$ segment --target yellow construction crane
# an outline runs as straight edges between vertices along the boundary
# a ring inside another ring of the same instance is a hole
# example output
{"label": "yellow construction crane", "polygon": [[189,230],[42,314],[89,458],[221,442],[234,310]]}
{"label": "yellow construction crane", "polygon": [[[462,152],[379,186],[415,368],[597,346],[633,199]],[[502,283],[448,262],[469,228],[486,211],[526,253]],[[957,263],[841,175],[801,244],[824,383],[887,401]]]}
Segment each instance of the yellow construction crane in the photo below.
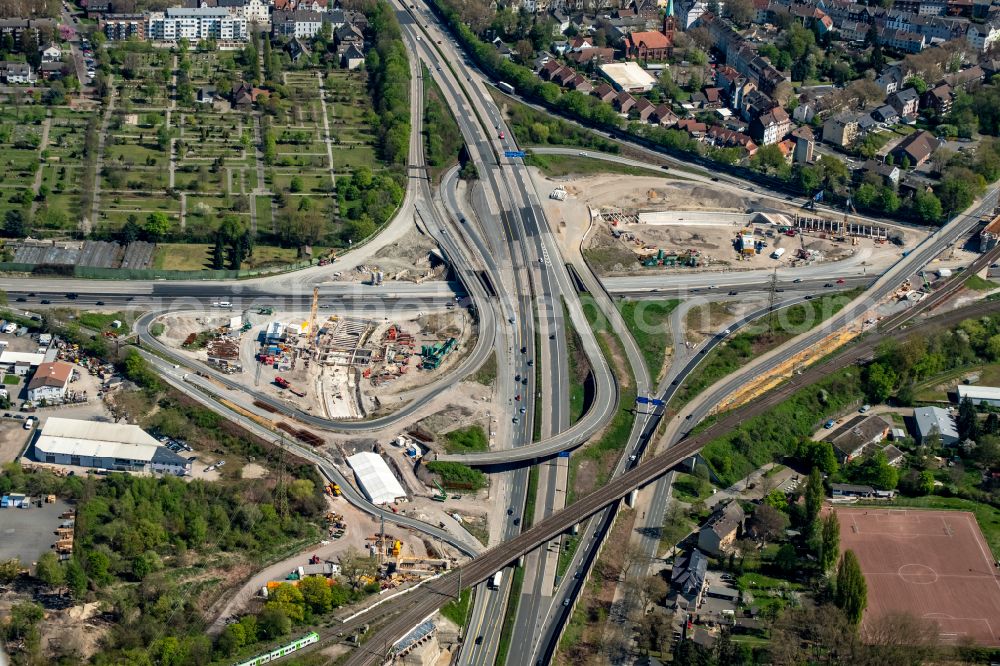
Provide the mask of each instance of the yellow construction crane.
{"label": "yellow construction crane", "polygon": [[319,297],[319,292],[318,287],[314,287],[310,315],[308,333],[310,337],[310,343],[309,347],[311,351],[315,352],[318,338],[317,321],[317,316]]}

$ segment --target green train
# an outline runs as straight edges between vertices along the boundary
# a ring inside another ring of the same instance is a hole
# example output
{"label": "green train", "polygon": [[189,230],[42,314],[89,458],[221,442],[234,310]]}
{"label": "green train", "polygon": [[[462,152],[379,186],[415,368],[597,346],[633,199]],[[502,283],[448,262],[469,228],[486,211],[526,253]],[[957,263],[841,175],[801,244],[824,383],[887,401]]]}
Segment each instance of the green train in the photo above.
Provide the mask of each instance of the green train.
{"label": "green train", "polygon": [[271,662],[302,649],[309,645],[318,642],[319,636],[315,631],[310,633],[290,643],[276,648],[268,653],[262,654],[237,664],[234,666],[257,666]]}

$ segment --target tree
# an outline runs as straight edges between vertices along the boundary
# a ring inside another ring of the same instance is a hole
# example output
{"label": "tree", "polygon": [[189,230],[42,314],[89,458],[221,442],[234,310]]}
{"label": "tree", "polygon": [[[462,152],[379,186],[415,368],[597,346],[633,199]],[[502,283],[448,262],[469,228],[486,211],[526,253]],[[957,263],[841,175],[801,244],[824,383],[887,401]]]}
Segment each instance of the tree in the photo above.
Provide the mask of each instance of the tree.
{"label": "tree", "polygon": [[19,575],[23,568],[19,559],[17,557],[0,562],[0,583],[7,584],[13,581]]}
{"label": "tree", "polygon": [[843,610],[849,621],[856,625],[860,622],[864,611],[867,606],[867,585],[855,553],[851,550],[847,550],[841,558],[836,581],[835,604]]}
{"label": "tree", "polygon": [[326,578],[319,576],[309,576],[302,579],[298,586],[305,604],[307,605],[314,614],[323,614],[330,611],[332,606],[332,596],[330,586]]}
{"label": "tree", "polygon": [[[223,657],[231,657],[242,649],[248,642],[244,625],[238,622],[226,626],[216,643],[217,652]],[[249,642],[255,642],[255,637]]]}
{"label": "tree", "polygon": [[744,26],[750,23],[754,15],[754,9],[751,0],[726,0],[725,8],[732,21],[738,25]]}
{"label": "tree", "polygon": [[274,591],[269,594],[268,601],[265,608],[279,610],[290,620],[298,623],[304,621],[304,615],[305,603],[302,592],[296,587],[288,583],[281,583]]}
{"label": "tree", "polygon": [[289,187],[289,191],[293,193],[300,193],[303,189],[303,184],[302,179],[298,176],[293,176],[290,181]]}
{"label": "tree", "polygon": [[839,545],[840,529],[839,522],[835,514],[832,512],[822,519],[819,559],[821,570],[825,572],[830,571],[836,562],[839,549]]}
{"label": "tree", "polygon": [[11,209],[6,212],[4,220],[4,236],[12,238],[23,238],[26,234],[26,219],[23,211],[16,209]]}
{"label": "tree", "polygon": [[338,562],[341,569],[341,573],[352,589],[359,590],[365,583],[364,578],[369,577],[373,577],[377,571],[377,564],[376,559],[362,554],[354,548],[350,548],[338,557]]}
{"label": "tree", "polygon": [[920,220],[926,223],[936,223],[940,221],[942,216],[942,206],[941,202],[933,192],[918,191],[914,197],[913,204],[913,210]]}
{"label": "tree", "polygon": [[66,583],[69,588],[72,595],[75,599],[81,599],[86,591],[87,585],[87,576],[85,571],[77,559],[73,558],[68,561],[66,568]]}
{"label": "tree", "polygon": [[152,243],[161,240],[170,230],[171,223],[169,218],[165,213],[159,212],[153,212],[148,215],[144,227],[145,234]]}
{"label": "tree", "polygon": [[66,579],[64,570],[55,553],[50,551],[41,555],[36,565],[36,577],[49,587],[56,588],[60,587],[64,584]]}
{"label": "tree", "polygon": [[966,395],[959,404],[958,414],[956,420],[956,426],[960,440],[964,440],[969,439],[975,441],[978,437],[980,432],[979,428],[978,415],[975,407],[970,398]]}
{"label": "tree", "polygon": [[813,467],[810,473],[805,490],[805,497],[806,519],[808,523],[812,523],[816,518],[821,510],[825,495],[825,490],[823,484],[822,476],[818,467]]}
{"label": "tree", "polygon": [[755,507],[750,524],[752,532],[758,536],[762,541],[770,541],[782,535],[788,524],[788,520],[786,516],[769,504],[765,503],[761,503]]}
{"label": "tree", "polygon": [[258,631],[261,638],[268,639],[274,639],[286,635],[291,631],[292,623],[289,617],[285,614],[281,608],[272,606],[269,602],[258,616],[257,621]]}
{"label": "tree", "polygon": [[877,362],[873,362],[867,366],[864,373],[865,391],[867,395],[872,402],[884,402],[892,393],[898,380],[898,376],[892,368]]}
{"label": "tree", "polygon": [[148,412],[150,404],[140,392],[121,389],[105,395],[105,403],[115,423],[124,419],[133,423],[138,422],[139,418]]}

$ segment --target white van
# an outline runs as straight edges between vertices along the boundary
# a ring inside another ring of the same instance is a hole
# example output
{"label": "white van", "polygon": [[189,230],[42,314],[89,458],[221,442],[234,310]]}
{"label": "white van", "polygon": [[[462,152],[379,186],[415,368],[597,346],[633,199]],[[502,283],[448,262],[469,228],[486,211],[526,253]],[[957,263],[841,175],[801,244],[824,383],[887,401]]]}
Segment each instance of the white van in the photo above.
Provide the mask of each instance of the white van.
{"label": "white van", "polygon": [[23,427],[24,429],[31,430],[34,425],[35,421],[34,417],[28,417],[25,421]]}

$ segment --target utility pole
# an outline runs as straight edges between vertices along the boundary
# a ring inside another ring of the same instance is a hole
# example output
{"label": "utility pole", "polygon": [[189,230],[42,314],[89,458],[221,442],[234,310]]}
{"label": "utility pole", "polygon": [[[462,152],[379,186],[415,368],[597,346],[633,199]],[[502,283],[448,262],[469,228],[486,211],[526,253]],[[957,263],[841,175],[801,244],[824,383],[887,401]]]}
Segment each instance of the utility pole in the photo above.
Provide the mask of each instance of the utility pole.
{"label": "utility pole", "polygon": [[769,288],[769,303],[768,326],[768,330],[769,336],[773,336],[774,330],[774,321],[773,323],[776,293],[777,283],[777,268],[775,268],[772,273]]}

